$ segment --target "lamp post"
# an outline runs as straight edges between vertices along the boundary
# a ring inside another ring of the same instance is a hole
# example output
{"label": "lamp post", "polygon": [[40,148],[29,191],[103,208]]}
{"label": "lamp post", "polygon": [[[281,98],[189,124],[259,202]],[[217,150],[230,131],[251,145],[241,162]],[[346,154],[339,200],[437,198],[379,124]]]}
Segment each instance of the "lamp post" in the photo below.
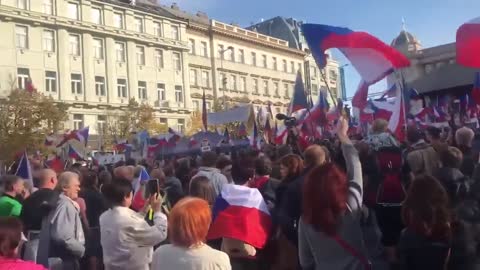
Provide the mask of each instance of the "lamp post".
{"label": "lamp post", "polygon": [[[223,96],[224,109],[226,110],[227,106],[226,99],[226,90],[227,80],[226,76],[222,78]],[[221,50],[219,50],[221,65],[221,70],[223,70],[223,61],[225,52],[231,50],[233,54],[234,47],[230,46],[225,49]]]}
{"label": "lamp post", "polygon": [[[350,65],[348,64],[344,64],[339,67],[340,83],[341,83],[340,88],[343,102],[344,101],[346,101],[347,97],[346,93],[345,80],[345,73],[344,68]],[[337,82],[338,84],[338,79]]]}

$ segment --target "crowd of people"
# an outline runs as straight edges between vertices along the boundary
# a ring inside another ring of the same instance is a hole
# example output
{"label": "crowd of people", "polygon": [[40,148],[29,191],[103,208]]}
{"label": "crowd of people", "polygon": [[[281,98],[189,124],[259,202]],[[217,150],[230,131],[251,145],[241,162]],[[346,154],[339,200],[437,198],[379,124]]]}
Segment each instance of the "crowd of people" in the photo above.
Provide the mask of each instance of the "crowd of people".
{"label": "crowd of people", "polygon": [[[249,149],[233,150],[229,153],[205,152],[199,157],[176,157],[161,163],[130,160],[109,166],[94,167],[75,164],[58,174],[50,169],[38,168],[34,170],[34,187],[28,187],[24,180],[14,175],[0,176],[2,193],[0,200],[0,269],[20,270],[24,269],[189,270],[270,269],[287,270],[302,269],[306,270],[431,269],[480,269],[479,253],[480,233],[480,163],[473,130],[466,127],[453,131],[429,127],[425,129],[408,127],[406,142],[398,142],[387,130],[387,122],[375,120],[370,135],[364,138],[348,136],[347,120],[339,119],[335,137],[309,146],[301,152],[293,151],[289,145],[266,145],[260,150]],[[238,185],[258,190],[268,208],[273,225],[265,247],[259,248],[244,241],[227,237],[216,239],[207,238],[215,213],[216,202],[227,185]],[[157,179],[160,186],[159,193],[147,194],[145,182],[138,182],[143,169],[147,171],[152,179]]]}

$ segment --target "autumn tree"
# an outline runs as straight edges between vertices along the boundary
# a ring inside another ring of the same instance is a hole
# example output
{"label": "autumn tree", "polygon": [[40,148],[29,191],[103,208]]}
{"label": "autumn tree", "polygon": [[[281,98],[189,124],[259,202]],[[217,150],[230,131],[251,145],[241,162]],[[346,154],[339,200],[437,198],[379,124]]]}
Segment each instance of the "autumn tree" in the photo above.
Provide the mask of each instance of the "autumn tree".
{"label": "autumn tree", "polygon": [[48,134],[56,132],[63,128],[63,123],[67,118],[67,105],[62,103],[55,102],[52,98],[37,92],[31,92],[19,90],[12,90],[8,96],[0,101],[0,160],[10,161],[16,153],[25,149],[30,150],[42,150],[45,137]]}
{"label": "autumn tree", "polygon": [[137,102],[133,97],[129,102],[127,106],[118,111],[114,111],[107,113],[107,123],[105,133],[106,144],[111,144],[116,139],[124,139],[129,138],[131,133],[146,130],[151,134],[165,133],[168,129],[167,125],[161,124],[157,118],[155,118],[155,111],[150,105]]}
{"label": "autumn tree", "polygon": [[203,124],[202,113],[199,111],[195,111],[191,113],[190,118],[187,122],[187,128],[185,132],[185,134],[186,136],[190,136],[195,134],[200,131],[204,129]]}

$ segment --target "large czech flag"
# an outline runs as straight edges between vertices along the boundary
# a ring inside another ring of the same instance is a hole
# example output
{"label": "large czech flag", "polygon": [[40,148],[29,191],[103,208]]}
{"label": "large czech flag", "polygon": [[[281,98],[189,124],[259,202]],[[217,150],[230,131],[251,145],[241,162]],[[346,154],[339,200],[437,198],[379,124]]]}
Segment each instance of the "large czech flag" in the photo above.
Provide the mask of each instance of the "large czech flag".
{"label": "large czech flag", "polygon": [[460,26],[457,31],[456,36],[456,51],[457,63],[464,66],[475,68],[480,68],[480,53],[479,55],[480,47],[480,16]]}
{"label": "large czech flag", "polygon": [[258,248],[264,248],[272,228],[272,220],[266,204],[258,189],[235,185],[227,184],[223,188],[221,193],[215,202],[213,209],[213,220],[207,238],[210,239],[229,238],[239,240]]}
{"label": "large czech flag", "polygon": [[357,70],[364,81],[369,84],[374,84],[397,69],[409,66],[411,62],[404,55],[392,47],[386,44],[377,38],[365,32],[355,32],[347,28],[313,24],[302,24],[302,31],[316,61],[320,68],[324,68],[327,63],[327,56],[325,53],[328,49],[335,48],[339,49]]}

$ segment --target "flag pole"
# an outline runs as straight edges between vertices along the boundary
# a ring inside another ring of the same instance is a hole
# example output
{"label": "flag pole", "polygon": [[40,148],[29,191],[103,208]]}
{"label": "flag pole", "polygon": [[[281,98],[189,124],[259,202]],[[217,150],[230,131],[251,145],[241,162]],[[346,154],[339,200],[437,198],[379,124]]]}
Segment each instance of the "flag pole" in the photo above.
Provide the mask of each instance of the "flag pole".
{"label": "flag pole", "polygon": [[336,98],[335,99],[330,88],[328,84],[325,72],[324,73],[323,69],[319,69],[326,86],[328,92],[332,100],[334,107],[337,107]]}
{"label": "flag pole", "polygon": [[404,124],[404,130],[406,136],[407,126],[407,119],[405,99],[405,95],[409,93],[405,93],[406,84],[402,69],[400,72],[399,84],[401,88],[401,95],[403,95],[399,98],[402,98],[401,103],[402,108],[403,112],[403,116],[405,121]]}

